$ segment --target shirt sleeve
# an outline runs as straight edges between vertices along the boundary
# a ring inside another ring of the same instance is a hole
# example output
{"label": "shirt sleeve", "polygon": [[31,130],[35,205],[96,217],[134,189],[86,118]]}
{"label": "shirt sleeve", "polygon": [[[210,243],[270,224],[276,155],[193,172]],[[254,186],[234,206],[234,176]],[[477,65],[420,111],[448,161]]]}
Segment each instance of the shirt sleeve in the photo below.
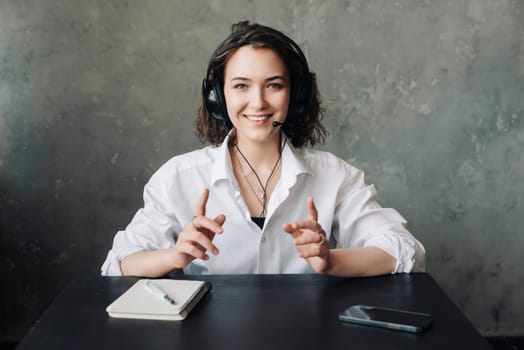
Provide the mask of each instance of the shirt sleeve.
{"label": "shirt sleeve", "polygon": [[158,177],[154,175],[144,188],[144,207],[137,211],[130,224],[124,230],[120,231],[115,235],[112,248],[108,253],[107,257],[101,268],[101,274],[105,276],[118,276],[123,274],[120,268],[120,263],[124,258],[133,253],[140,251],[148,251],[168,248],[174,245],[176,232],[180,232],[181,228],[174,216],[174,211],[169,202],[166,195],[167,191],[165,181],[161,181]]}
{"label": "shirt sleeve", "polygon": [[405,228],[406,220],[395,210],[391,208],[381,208],[376,199],[376,191],[374,185],[365,185],[364,174],[361,170],[350,167],[346,176],[347,180],[339,192],[339,197],[336,210],[333,230],[337,241],[342,248],[375,246],[385,251],[396,259],[396,267],[394,272],[413,272],[425,270],[425,251],[423,245]]}

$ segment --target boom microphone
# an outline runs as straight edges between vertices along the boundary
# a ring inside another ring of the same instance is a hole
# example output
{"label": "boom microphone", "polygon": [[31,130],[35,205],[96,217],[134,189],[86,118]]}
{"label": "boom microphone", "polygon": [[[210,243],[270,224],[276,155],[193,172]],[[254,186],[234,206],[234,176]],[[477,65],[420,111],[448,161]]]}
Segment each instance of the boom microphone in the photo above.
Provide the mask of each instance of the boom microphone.
{"label": "boom microphone", "polygon": [[275,120],[272,124],[273,128],[274,127],[282,126],[284,123],[276,121]]}

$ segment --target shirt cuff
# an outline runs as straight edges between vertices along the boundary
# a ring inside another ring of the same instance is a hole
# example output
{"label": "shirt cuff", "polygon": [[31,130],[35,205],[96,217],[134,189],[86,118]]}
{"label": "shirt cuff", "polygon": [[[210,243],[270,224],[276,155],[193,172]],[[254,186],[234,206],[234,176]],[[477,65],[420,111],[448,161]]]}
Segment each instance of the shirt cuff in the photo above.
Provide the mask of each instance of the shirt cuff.
{"label": "shirt cuff", "polygon": [[388,236],[383,236],[377,237],[367,242],[364,246],[372,246],[380,248],[392,256],[396,259],[396,265],[393,273],[423,272],[425,269],[425,251],[421,244],[412,237],[407,237],[398,233]]}
{"label": "shirt cuff", "polygon": [[123,274],[121,270],[120,263],[123,259],[129,255],[139,251],[144,250],[139,247],[130,247],[126,249],[118,249],[118,251],[112,250],[109,251],[105,261],[101,268],[101,276],[122,276]]}

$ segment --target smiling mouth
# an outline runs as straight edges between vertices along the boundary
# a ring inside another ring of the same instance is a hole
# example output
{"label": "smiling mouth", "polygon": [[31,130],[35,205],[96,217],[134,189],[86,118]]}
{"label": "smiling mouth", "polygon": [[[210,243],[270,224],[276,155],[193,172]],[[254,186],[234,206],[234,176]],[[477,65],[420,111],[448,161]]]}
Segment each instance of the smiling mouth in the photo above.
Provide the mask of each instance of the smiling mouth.
{"label": "smiling mouth", "polygon": [[261,122],[266,120],[270,118],[273,115],[244,115],[248,120],[257,122]]}

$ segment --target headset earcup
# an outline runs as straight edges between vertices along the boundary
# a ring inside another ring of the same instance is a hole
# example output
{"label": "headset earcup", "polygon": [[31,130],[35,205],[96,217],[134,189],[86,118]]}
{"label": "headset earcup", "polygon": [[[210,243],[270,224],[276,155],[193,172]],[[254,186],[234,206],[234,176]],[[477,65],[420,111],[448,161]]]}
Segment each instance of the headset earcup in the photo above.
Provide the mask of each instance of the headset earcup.
{"label": "headset earcup", "polygon": [[294,116],[298,117],[303,114],[308,107],[311,102],[315,89],[315,77],[313,73],[308,72],[306,76],[303,81],[296,86],[295,91],[291,99],[291,104],[290,109],[294,115]]}
{"label": "headset earcup", "polygon": [[222,88],[219,82],[213,79],[210,83],[207,79],[204,79],[202,85],[202,91],[204,98],[206,108],[209,114],[213,117],[218,120],[228,120],[227,111],[223,94]]}

